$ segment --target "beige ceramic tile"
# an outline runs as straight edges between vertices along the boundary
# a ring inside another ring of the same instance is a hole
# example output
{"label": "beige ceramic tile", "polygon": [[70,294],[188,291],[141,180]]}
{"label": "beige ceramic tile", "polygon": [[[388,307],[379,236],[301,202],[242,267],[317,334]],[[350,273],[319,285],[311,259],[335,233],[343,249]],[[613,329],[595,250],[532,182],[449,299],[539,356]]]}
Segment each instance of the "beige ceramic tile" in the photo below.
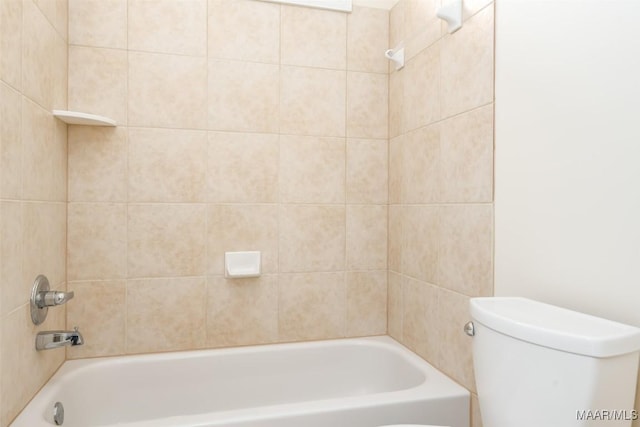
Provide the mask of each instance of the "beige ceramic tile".
{"label": "beige ceramic tile", "polygon": [[[4,410],[6,409],[5,402],[2,395],[0,395],[0,423],[4,422],[5,416]],[[0,390],[4,385],[2,380],[3,376],[2,373],[4,366],[2,362],[3,358],[3,352],[0,348]],[[3,325],[5,318],[1,316],[0,327],[0,339],[4,338],[3,337]],[[1,286],[0,288],[0,298],[1,296]]]}
{"label": "beige ceramic tile", "polygon": [[[637,382],[636,391],[636,397],[634,407],[636,410],[640,410],[640,381]],[[640,426],[640,419],[638,420],[634,420],[632,427],[636,427]]]}
{"label": "beige ceramic tile", "polygon": [[421,204],[438,202],[440,198],[440,172],[441,168],[440,151],[440,124],[435,124],[430,126],[420,128],[407,134],[400,146],[402,152],[401,157],[403,162],[401,188],[401,200],[406,203]]}
{"label": "beige ceramic tile", "polygon": [[407,63],[404,70],[404,87],[403,119],[407,129],[412,130],[431,123],[440,119],[440,45],[436,44],[424,50]]}
{"label": "beige ceramic tile", "polygon": [[52,287],[65,281],[66,273],[65,258],[66,250],[67,220],[66,203],[36,202],[28,202],[23,204],[22,250],[23,268],[23,276],[22,283],[32,283],[39,273],[47,276]]}
{"label": "beige ceramic tile", "polygon": [[[11,391],[2,394],[2,425],[7,425],[50,378],[64,361],[65,357],[65,351],[48,351],[36,352],[34,344],[34,337],[38,331],[64,329],[65,324],[64,313],[64,308],[50,313],[46,321],[40,327],[34,327],[31,321],[29,313],[29,305],[26,303],[3,318],[2,327],[2,338],[10,340],[11,346],[2,346],[2,389]],[[64,290],[64,286],[56,286]]]}
{"label": "beige ceramic tile", "polygon": [[206,282],[204,277],[197,277],[185,278],[133,280],[126,281],[126,353],[137,353],[197,349],[205,346],[206,336]]}
{"label": "beige ceramic tile", "polygon": [[[65,151],[64,161],[64,165],[67,166],[68,164],[68,130],[69,126],[61,120],[55,119],[53,121],[53,128],[55,145],[58,147],[62,147]],[[66,169],[64,172],[65,178],[65,182],[68,181],[67,176],[68,172]],[[68,193],[65,187],[64,198],[66,201]]]}
{"label": "beige ceramic tile", "polygon": [[350,270],[382,270],[387,268],[387,206],[381,205],[348,205],[346,219],[346,268]]}
{"label": "beige ceramic tile", "polygon": [[388,144],[386,140],[354,139],[347,139],[346,183],[347,203],[373,203],[386,204],[388,199]]}
{"label": "beige ceramic tile", "polygon": [[481,416],[479,402],[477,394],[473,393],[471,396],[471,427],[483,427]]}
{"label": "beige ceramic tile", "polygon": [[62,141],[55,137],[56,121],[49,111],[45,110],[27,99],[23,98],[22,107],[22,138],[23,154],[22,169],[23,197],[28,200],[66,201],[67,195],[66,191],[67,171],[67,140]]}
{"label": "beige ceramic tile", "polygon": [[427,23],[436,19],[436,13],[441,4],[441,0],[405,0],[405,9],[404,20],[406,36],[412,36],[417,34],[422,31]]}
{"label": "beige ceramic tile", "polygon": [[402,273],[417,279],[434,284],[438,284],[438,246],[440,238],[439,233],[439,212],[437,207],[427,206],[406,206],[404,210],[402,230],[403,235],[402,242]]}
{"label": "beige ceramic tile", "polygon": [[23,0],[4,0],[0,2],[0,51],[3,53],[0,56],[0,79],[17,89],[21,88],[22,69],[21,64],[22,50]]}
{"label": "beige ceramic tile", "polygon": [[280,197],[281,202],[288,203],[345,203],[345,138],[326,138],[282,135],[280,139],[279,179]]}
{"label": "beige ceramic tile", "polygon": [[278,280],[276,275],[264,275],[258,278],[229,280],[222,277],[211,277],[207,279],[207,347],[218,347],[262,344],[276,342],[278,337]]}
{"label": "beige ceramic tile", "polygon": [[208,126],[212,130],[252,131],[277,133],[279,129],[278,119],[279,105],[279,65],[223,60],[209,60],[209,95]]}
{"label": "beige ceramic tile", "polygon": [[22,160],[21,95],[9,86],[3,82],[0,82],[0,198],[17,199],[21,197],[22,183],[21,162]]}
{"label": "beige ceramic tile", "polygon": [[475,392],[475,385],[472,355],[472,339],[461,331],[461,327],[470,320],[469,309],[469,298],[465,296],[439,288],[437,314],[440,320],[441,340],[438,349],[438,365],[441,370],[470,391]]}
{"label": "beige ceramic tile", "polygon": [[447,288],[469,296],[489,296],[493,294],[493,205],[457,205],[441,207],[441,236],[439,254],[439,284]]}
{"label": "beige ceramic tile", "polygon": [[347,136],[359,138],[379,138],[383,139],[388,137],[388,78],[386,74],[347,72]]}
{"label": "beige ceramic tile", "polygon": [[68,78],[69,74],[68,45],[66,41],[62,36],[58,35],[54,40],[53,49],[53,62],[49,64],[53,88],[52,93],[52,109],[68,110]]}
{"label": "beige ceramic tile", "polygon": [[280,132],[286,134],[330,136],[345,136],[346,82],[346,72],[333,70],[292,67],[281,67],[280,119]]}
{"label": "beige ceramic tile", "polygon": [[67,264],[69,280],[106,279],[124,278],[126,274],[126,235],[127,217],[125,204],[97,203],[69,203],[68,209]]}
{"label": "beige ceramic tile", "polygon": [[494,97],[493,77],[494,73],[493,65],[494,61],[494,21],[493,8],[487,7],[466,22],[464,26],[454,34],[445,36],[442,43],[441,61],[442,79],[441,105],[443,117],[448,117],[491,102]]}
{"label": "beige ceramic tile", "polygon": [[402,329],[403,305],[402,276],[392,272],[388,272],[388,311],[387,330],[389,335],[395,339],[401,341],[402,339]]}
{"label": "beige ceramic tile", "polygon": [[279,267],[281,272],[337,271],[344,269],[345,255],[345,206],[283,205],[280,210],[279,247]]}
{"label": "beige ceramic tile", "polygon": [[406,277],[403,280],[403,317],[402,321],[403,331],[403,343],[431,363],[436,364],[441,336],[440,326],[441,320],[437,317],[439,304],[437,288],[429,284]]}
{"label": "beige ceramic tile", "polygon": [[207,118],[207,68],[206,59],[186,56],[129,52],[128,125],[137,126],[205,129]]}
{"label": "beige ceramic tile", "polygon": [[22,86],[24,94],[48,110],[53,107],[53,94],[54,90],[51,65],[56,63],[55,52],[56,38],[60,37],[44,15],[32,1],[27,1],[23,4],[23,22],[30,24],[23,27],[22,38]]}
{"label": "beige ceramic tile", "polygon": [[387,275],[386,271],[373,271],[369,272],[346,272],[347,299],[347,336],[359,336],[382,335],[387,333]]}
{"label": "beige ceramic tile", "polygon": [[409,136],[406,134],[394,138],[389,141],[389,167],[388,171],[389,175],[388,180],[388,188],[389,204],[397,204],[403,202],[406,196],[403,193],[407,191],[404,187],[407,179],[406,176],[404,156],[407,151],[406,144]]}
{"label": "beige ceramic tile", "polygon": [[[639,410],[640,406],[640,393],[638,390],[639,387],[640,389],[640,382],[639,380],[636,390],[636,396],[634,408],[637,410]],[[636,427],[640,426],[640,419],[633,421],[632,427]]]}
{"label": "beige ceramic tile", "polygon": [[206,56],[207,48],[207,0],[128,0],[128,46],[130,50],[201,56]]}
{"label": "beige ceramic tile", "polygon": [[125,281],[76,282],[69,283],[69,289],[75,292],[74,301],[67,306],[67,322],[68,328],[78,326],[86,342],[81,346],[71,347],[67,350],[68,359],[102,356],[120,355],[125,353],[126,294]]}
{"label": "beige ceramic tile", "polygon": [[106,47],[123,49],[127,48],[127,0],[69,0],[69,44],[99,47]]}
{"label": "beige ceramic tile", "polygon": [[282,6],[281,21],[281,64],[337,69],[346,70],[347,14],[339,12],[301,7],[289,6]]}
{"label": "beige ceramic tile", "polygon": [[[0,424],[7,425],[29,401],[65,360],[65,351],[50,351],[36,352],[34,345],[34,337],[38,331],[64,329],[65,325],[64,307],[56,311],[51,311],[46,321],[40,327],[34,327],[30,318],[28,304],[24,304],[2,318],[1,329],[1,337],[10,341],[11,345],[3,345],[0,350],[2,354],[0,358],[2,365],[1,370],[3,374],[0,378],[2,390],[9,391],[0,395],[1,416]],[[58,289],[65,290],[66,286],[62,283],[53,285]]]}
{"label": "beige ceramic tile", "polygon": [[442,171],[441,184],[442,200],[446,202],[461,202],[465,203],[482,202],[493,202],[493,104],[483,107],[442,122],[441,131],[441,162]]}
{"label": "beige ceramic tile", "polygon": [[101,115],[114,119],[120,125],[127,124],[127,52],[122,50],[73,46],[69,46],[69,91],[68,106],[70,110]]}
{"label": "beige ceramic tile", "polygon": [[68,10],[68,0],[34,0],[35,3],[50,23],[59,34],[62,37],[66,40],[68,32],[67,26]]}
{"label": "beige ceramic tile", "polygon": [[404,20],[405,21],[406,0],[399,0],[391,9],[389,13],[389,48],[395,48],[400,42],[404,41],[406,28]]}
{"label": "beige ceramic tile", "polygon": [[405,21],[405,40],[406,44],[405,59],[408,60],[412,58],[425,48],[431,45],[440,37],[441,29],[441,21],[436,17],[436,13],[441,4],[441,0],[406,0],[405,13],[404,17]]}
{"label": "beige ceramic tile", "polygon": [[346,297],[344,273],[308,273],[306,274],[290,274],[280,275],[279,284],[279,341],[292,341],[337,338],[345,336]]}
{"label": "beige ceramic tile", "polygon": [[[56,181],[57,184],[62,184],[58,189],[60,198],[56,201],[68,201],[68,125],[62,121],[54,119],[53,121],[54,145],[56,151],[57,161],[62,170],[56,171],[62,175],[62,180]],[[60,179],[57,176],[56,179]]]}
{"label": "beige ceramic tile", "polygon": [[205,202],[206,192],[207,133],[203,131],[164,129],[139,129],[129,128],[128,168],[128,195],[129,201],[138,202]]}
{"label": "beige ceramic tile", "polygon": [[208,192],[208,201],[215,202],[264,203],[278,202],[278,170],[279,140],[278,135],[269,134],[208,132],[208,161],[207,170]]}
{"label": "beige ceramic tile", "polygon": [[422,28],[418,32],[411,35],[407,40],[405,44],[406,45],[405,52],[405,61],[411,60],[413,58],[423,50],[440,40],[443,20],[437,19],[434,14],[431,20],[422,24]]}
{"label": "beige ceramic tile", "polygon": [[463,4],[463,20],[467,20],[487,6],[493,7],[494,0],[466,0]]}
{"label": "beige ceramic tile", "polygon": [[406,125],[404,122],[405,118],[404,107],[404,80],[406,75],[405,72],[392,72],[389,76],[389,116],[388,121],[389,133],[389,137],[393,138],[398,136],[405,132]]}
{"label": "beige ceramic tile", "polygon": [[[29,305],[25,304],[2,318],[2,338],[8,340],[12,345],[3,345],[1,349],[2,375],[0,379],[3,392],[0,397],[2,425],[8,425],[23,408],[62,363],[64,359],[64,351],[35,352],[34,343],[34,338],[36,331],[31,322],[29,311]],[[52,318],[48,318],[45,328],[55,329],[60,326]]]}
{"label": "beige ceramic tile", "polygon": [[347,15],[347,68],[352,71],[374,72],[387,74],[388,68],[388,60],[379,53],[385,51],[391,46],[388,46],[389,38],[389,12],[385,10],[366,7],[354,6],[352,12]]}
{"label": "beige ceramic tile", "polygon": [[397,273],[402,273],[403,243],[403,229],[405,216],[404,213],[406,207],[395,205],[388,206],[388,269]]}
{"label": "beige ceramic tile", "polygon": [[263,273],[276,273],[278,269],[278,205],[244,205],[209,205],[207,223],[208,246],[207,250],[208,256],[207,261],[209,274],[223,275],[225,270],[224,263],[225,252],[244,251],[261,251],[261,265]]}
{"label": "beige ceramic tile", "polygon": [[209,25],[208,44],[209,58],[216,58],[235,59],[279,64],[280,46],[280,5],[246,0],[229,1],[225,0],[209,0]]}
{"label": "beige ceramic tile", "polygon": [[205,274],[205,251],[206,243],[205,222],[206,210],[204,205],[198,204],[152,204],[144,205],[133,204],[128,206],[128,242],[127,246],[128,264],[128,277],[198,276]]}
{"label": "beige ceramic tile", "polygon": [[0,264],[0,290],[2,298],[0,300],[0,315],[6,314],[27,302],[30,294],[30,289],[31,282],[24,280],[22,269],[22,239],[23,233],[22,228],[22,206],[20,202],[1,201],[0,206],[0,259],[3,261]]}
{"label": "beige ceramic tile", "polygon": [[127,129],[120,127],[113,128],[107,127],[69,126],[68,135],[69,152],[68,159],[68,188],[70,201],[116,201],[123,202],[127,200]]}

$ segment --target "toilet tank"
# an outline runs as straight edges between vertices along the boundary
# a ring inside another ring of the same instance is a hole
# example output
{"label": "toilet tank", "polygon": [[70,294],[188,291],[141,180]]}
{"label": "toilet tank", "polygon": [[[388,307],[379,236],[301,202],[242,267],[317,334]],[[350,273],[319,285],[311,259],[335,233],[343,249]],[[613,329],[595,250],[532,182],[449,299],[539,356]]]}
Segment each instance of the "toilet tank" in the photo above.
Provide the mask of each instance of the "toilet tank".
{"label": "toilet tank", "polygon": [[629,427],[638,414],[633,409],[637,377],[640,345],[640,329],[630,326],[523,298],[471,298],[470,309],[474,325],[473,354],[476,383],[483,425],[487,427],[592,427],[598,426],[615,427]]}

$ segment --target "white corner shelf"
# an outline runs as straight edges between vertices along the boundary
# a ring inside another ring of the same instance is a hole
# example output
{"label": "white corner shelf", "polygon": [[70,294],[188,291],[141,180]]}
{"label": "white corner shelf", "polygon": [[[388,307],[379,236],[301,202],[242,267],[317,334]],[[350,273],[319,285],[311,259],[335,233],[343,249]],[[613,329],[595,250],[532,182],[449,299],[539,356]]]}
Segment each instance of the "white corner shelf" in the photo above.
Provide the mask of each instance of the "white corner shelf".
{"label": "white corner shelf", "polygon": [[102,116],[79,112],[60,110],[53,110],[53,116],[68,124],[76,125],[97,126],[107,126],[116,127],[116,121],[110,118]]}

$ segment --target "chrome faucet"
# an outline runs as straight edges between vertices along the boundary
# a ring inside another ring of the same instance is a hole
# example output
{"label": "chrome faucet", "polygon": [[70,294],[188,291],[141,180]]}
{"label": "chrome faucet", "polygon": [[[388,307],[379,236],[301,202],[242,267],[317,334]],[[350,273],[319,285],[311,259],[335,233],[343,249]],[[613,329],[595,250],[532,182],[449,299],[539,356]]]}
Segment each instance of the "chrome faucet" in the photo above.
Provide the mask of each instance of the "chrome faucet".
{"label": "chrome faucet", "polygon": [[46,318],[48,312],[48,308],[63,304],[70,300],[74,297],[74,291],[66,292],[54,290],[50,290],[50,285],[48,279],[43,275],[38,275],[35,280],[32,286],[30,302],[30,311],[32,322],[36,325],[43,323]]}
{"label": "chrome faucet", "polygon": [[74,327],[74,331],[49,331],[39,332],[36,337],[36,350],[40,351],[67,346],[76,346],[84,344],[84,340],[77,327]]}
{"label": "chrome faucet", "polygon": [[74,297],[74,291],[67,292],[57,291],[49,291],[41,291],[35,294],[35,304],[38,308],[42,308],[52,306],[60,305],[65,303]]}

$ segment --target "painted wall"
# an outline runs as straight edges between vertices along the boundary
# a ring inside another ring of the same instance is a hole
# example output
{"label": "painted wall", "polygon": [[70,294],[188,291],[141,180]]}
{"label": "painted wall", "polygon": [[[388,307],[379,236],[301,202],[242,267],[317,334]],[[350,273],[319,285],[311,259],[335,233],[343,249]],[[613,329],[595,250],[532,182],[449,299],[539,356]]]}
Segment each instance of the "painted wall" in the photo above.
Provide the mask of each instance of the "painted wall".
{"label": "painted wall", "polygon": [[[401,0],[390,12],[390,46],[405,45],[406,68],[390,73],[389,234],[389,334],[413,350],[470,390],[475,392],[472,364],[471,341],[462,331],[462,326],[469,320],[468,301],[470,297],[493,295],[493,70],[494,10],[492,1],[466,1],[464,28],[450,36],[436,15],[440,1]],[[472,418],[474,426],[481,425],[475,393],[472,400]]]}
{"label": "painted wall", "polygon": [[[69,305],[68,324],[82,326],[87,344],[68,351],[69,358],[164,351],[379,334],[386,334],[387,264],[387,62],[382,55],[388,42],[388,11],[358,7],[350,14],[254,1],[201,0],[177,1],[112,0],[108,2],[72,0],[69,7],[69,108],[115,117],[119,124],[116,129],[70,128],[69,138],[68,280],[81,304]],[[263,274],[260,279],[224,280],[223,252],[237,250],[262,250]]]}
{"label": "painted wall", "polygon": [[640,326],[640,190],[640,129],[637,124],[640,113],[640,29],[637,24],[640,14],[640,3],[631,1],[541,1],[503,0],[497,6],[496,37],[496,295],[521,295],[630,324]]}
{"label": "painted wall", "polygon": [[66,274],[67,126],[52,117],[51,109],[66,109],[67,100],[67,1],[1,0],[0,5],[0,343],[0,426],[6,426],[49,378],[64,360],[65,350],[36,352],[33,345],[36,333],[43,330],[65,329],[65,307],[50,309],[48,319],[36,328],[31,321],[28,302],[32,283],[38,274],[46,274],[53,289],[66,290]]}

